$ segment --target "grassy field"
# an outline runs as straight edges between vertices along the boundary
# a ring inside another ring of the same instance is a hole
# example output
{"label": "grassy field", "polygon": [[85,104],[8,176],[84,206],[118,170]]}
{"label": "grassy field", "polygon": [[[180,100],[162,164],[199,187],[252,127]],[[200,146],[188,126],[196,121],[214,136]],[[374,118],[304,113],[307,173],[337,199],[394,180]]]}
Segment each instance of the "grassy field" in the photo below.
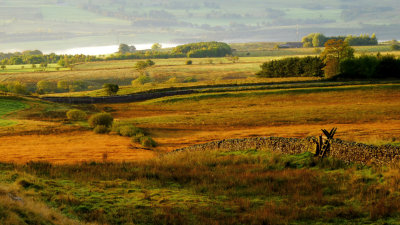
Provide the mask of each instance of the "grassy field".
{"label": "grassy field", "polygon": [[[10,193],[23,199],[33,199],[37,202],[44,202],[48,207],[42,205],[40,209],[50,207],[73,219],[94,224],[398,224],[399,219],[400,201],[399,171],[394,169],[376,168],[358,165],[349,165],[334,159],[317,160],[309,153],[293,156],[272,154],[268,152],[253,150],[229,152],[208,151],[204,152],[182,152],[168,155],[143,162],[118,164],[108,163],[89,163],[76,165],[53,166],[46,163],[30,163],[25,166],[1,164],[0,177],[0,198]],[[0,202],[0,214],[16,211],[9,206],[13,203]],[[12,214],[5,214],[0,221],[7,221]],[[24,215],[28,209],[22,209],[18,215]]]}
{"label": "grassy field", "polygon": [[28,107],[28,105],[27,105],[22,102],[18,100],[14,100],[0,97],[0,127],[9,126],[17,123],[16,122],[5,118],[4,117],[8,114],[18,111],[22,110]]}
{"label": "grassy field", "polygon": [[[318,135],[321,128],[339,127],[337,137],[345,140],[362,142],[372,144],[400,144],[400,107],[399,84],[385,83],[381,84],[356,84],[344,86],[322,87],[299,87],[283,86],[279,89],[216,93],[208,93],[169,97],[135,103],[113,104],[99,104],[93,107],[82,108],[90,114],[104,110],[110,111],[116,120],[123,123],[132,124],[145,129],[159,143],[151,152],[126,138],[113,134],[104,136],[95,134],[79,124],[65,124],[65,113],[69,108],[65,106],[45,103],[31,104],[32,110],[19,112],[17,116],[24,120],[22,124],[8,128],[2,132],[10,135],[0,137],[0,154],[4,161],[24,163],[30,160],[47,160],[51,162],[64,164],[95,160],[101,162],[103,154],[107,153],[110,160],[120,162],[124,160],[133,161],[147,159],[178,148],[200,143],[228,138],[259,136],[302,137]],[[8,154],[10,149],[14,154]],[[66,147],[65,142],[70,143]]]}
{"label": "grassy field", "polygon": [[35,68],[32,64],[27,64],[23,65],[6,65],[6,68],[0,70],[0,74],[10,74],[21,73],[40,72],[49,72],[62,71],[71,70],[68,68],[63,68],[59,66],[56,64],[47,64],[49,65],[45,68],[41,68],[40,65],[41,64],[35,64]]}

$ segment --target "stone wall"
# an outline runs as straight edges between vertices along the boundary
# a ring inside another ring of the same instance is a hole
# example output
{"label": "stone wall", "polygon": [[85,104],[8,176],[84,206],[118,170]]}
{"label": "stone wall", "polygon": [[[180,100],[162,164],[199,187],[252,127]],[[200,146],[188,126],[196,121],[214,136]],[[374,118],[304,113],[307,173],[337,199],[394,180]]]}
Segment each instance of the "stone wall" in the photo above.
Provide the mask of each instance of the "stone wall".
{"label": "stone wall", "polygon": [[53,102],[61,103],[76,104],[86,104],[109,103],[125,103],[138,101],[142,101],[159,98],[164,97],[179,95],[183,95],[195,93],[195,90],[180,90],[178,91],[157,92],[155,93],[145,93],[128,95],[118,96],[93,97],[42,97],[41,99]]}
{"label": "stone wall", "polygon": [[[305,152],[311,152],[315,153],[316,149],[316,145],[311,137],[303,139],[274,137],[259,137],[255,138],[233,139],[224,140],[201,144],[175,150],[176,151],[195,151],[218,150],[228,150],[232,151],[252,149],[262,150],[266,150],[279,153],[292,154],[297,154]],[[349,162],[353,162],[365,164],[372,163],[381,165],[386,164],[398,164],[400,161],[400,147],[390,146],[391,145],[381,146],[376,146],[344,141],[338,139],[334,139],[330,150],[327,155]]]}

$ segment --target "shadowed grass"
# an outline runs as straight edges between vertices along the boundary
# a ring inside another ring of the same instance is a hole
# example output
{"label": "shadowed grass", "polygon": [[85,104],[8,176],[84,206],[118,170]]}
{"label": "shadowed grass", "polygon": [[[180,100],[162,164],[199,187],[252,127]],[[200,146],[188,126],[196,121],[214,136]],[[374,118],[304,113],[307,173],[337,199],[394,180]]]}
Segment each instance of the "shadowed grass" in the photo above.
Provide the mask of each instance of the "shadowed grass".
{"label": "shadowed grass", "polygon": [[350,165],[338,160],[329,158],[322,160],[315,159],[311,153],[296,155],[277,155],[264,151],[246,150],[230,152],[207,151],[203,152],[179,152],[165,155],[153,160],[135,163],[88,163],[77,165],[58,166],[45,163],[31,163],[24,166],[17,166],[15,171],[7,165],[0,174],[0,181],[19,185],[21,190],[28,192],[50,205],[61,210],[64,214],[78,218],[83,221],[112,224],[245,224],[305,224],[376,223],[397,221],[400,215],[399,181],[400,177],[392,170],[373,168],[357,165]]}

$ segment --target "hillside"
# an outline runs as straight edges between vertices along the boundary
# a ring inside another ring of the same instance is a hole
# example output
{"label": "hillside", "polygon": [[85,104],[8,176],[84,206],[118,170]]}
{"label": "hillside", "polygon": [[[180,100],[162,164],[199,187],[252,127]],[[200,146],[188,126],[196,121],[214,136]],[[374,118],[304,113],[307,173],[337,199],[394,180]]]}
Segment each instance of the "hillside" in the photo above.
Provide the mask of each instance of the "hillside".
{"label": "hillside", "polygon": [[[322,32],[328,35],[371,33],[376,32],[379,40],[391,40],[399,37],[400,17],[398,13],[400,7],[395,0],[381,1],[378,8],[375,1],[369,0],[358,0],[347,2],[337,0],[316,2],[312,0],[301,1],[283,0],[278,2],[254,0],[250,1],[239,0],[231,1],[226,0],[215,2],[206,0],[196,1],[171,0],[167,1],[158,0],[149,2],[142,0],[131,1],[117,0],[80,1],[76,0],[41,0],[27,1],[1,0],[0,5],[0,51],[15,49],[38,49],[49,51],[77,47],[77,43],[82,46],[111,45],[121,42],[132,43],[143,43],[162,42],[183,43],[204,40],[217,40],[233,42],[254,41],[294,41],[311,32]],[[299,35],[295,34],[299,25]]]}

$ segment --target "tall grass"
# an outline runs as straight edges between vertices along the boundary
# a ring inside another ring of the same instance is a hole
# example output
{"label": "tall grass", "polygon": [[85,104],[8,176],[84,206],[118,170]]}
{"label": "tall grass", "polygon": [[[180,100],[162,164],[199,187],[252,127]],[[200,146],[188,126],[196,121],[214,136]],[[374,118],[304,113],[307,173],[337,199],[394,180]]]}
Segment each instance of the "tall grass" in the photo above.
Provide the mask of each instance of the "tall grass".
{"label": "tall grass", "polygon": [[293,156],[272,154],[264,151],[246,150],[233,152],[229,151],[183,152],[171,153],[152,160],[133,163],[86,163],[78,165],[51,165],[44,163],[32,163],[7,170],[0,175],[1,183],[13,176],[16,184],[20,184],[22,180],[31,184],[19,187],[67,214],[76,217],[83,221],[104,224],[278,224],[298,223],[318,224],[390,222],[400,217],[400,189],[398,171],[348,164],[331,158],[320,160],[316,159],[309,153]]}

